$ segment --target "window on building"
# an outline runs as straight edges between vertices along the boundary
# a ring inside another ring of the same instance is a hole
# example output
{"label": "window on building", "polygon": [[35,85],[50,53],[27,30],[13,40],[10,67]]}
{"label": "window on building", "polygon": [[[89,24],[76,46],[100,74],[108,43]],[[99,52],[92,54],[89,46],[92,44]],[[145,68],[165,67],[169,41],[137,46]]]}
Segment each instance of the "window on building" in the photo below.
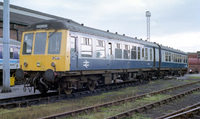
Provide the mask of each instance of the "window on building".
{"label": "window on building", "polygon": [[122,45],[120,43],[116,43],[115,52],[115,58],[120,59],[122,58]]}
{"label": "window on building", "polygon": [[131,59],[138,59],[136,58],[137,54],[136,55],[137,52],[136,51],[137,47],[136,46],[132,46],[131,53]]}
{"label": "window on building", "polygon": [[81,38],[81,56],[84,57],[92,57],[92,39],[88,38]]}
{"label": "window on building", "polygon": [[105,58],[105,42],[101,40],[97,40],[96,47],[96,54],[97,52],[96,57],[99,58]]}
{"label": "window on building", "polygon": [[130,46],[128,45],[124,45],[124,59],[130,59]]}
{"label": "window on building", "polygon": [[139,53],[141,53],[140,48],[139,46],[138,49],[138,60],[142,59],[140,58],[141,54]]}

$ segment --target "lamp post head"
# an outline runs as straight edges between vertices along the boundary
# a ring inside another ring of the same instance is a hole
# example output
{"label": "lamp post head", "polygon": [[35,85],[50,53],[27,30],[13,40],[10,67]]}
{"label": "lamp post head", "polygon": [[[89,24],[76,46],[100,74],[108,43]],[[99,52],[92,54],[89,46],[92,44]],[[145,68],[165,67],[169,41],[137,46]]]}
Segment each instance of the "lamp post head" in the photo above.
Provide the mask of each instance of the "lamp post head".
{"label": "lamp post head", "polygon": [[146,17],[151,17],[151,15],[150,11],[146,11]]}

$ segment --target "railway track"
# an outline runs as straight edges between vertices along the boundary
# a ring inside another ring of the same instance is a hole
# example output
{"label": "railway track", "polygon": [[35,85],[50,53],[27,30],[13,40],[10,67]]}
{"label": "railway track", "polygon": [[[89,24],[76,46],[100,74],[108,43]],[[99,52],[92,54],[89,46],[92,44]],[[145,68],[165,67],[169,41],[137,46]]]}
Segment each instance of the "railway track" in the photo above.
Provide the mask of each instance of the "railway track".
{"label": "railway track", "polygon": [[132,86],[138,85],[138,83],[136,82],[131,82],[133,83],[128,83],[120,84],[113,86],[112,85],[110,86],[102,87],[98,88],[93,91],[85,90],[87,91],[79,91],[68,95],[64,94],[60,94],[60,95],[56,92],[54,92],[48,93],[44,95],[38,94],[24,96],[14,97],[10,98],[0,99],[0,108],[5,108],[7,109],[19,107],[25,107],[37,104],[46,104],[58,101],[60,100],[69,99],[78,98],[76,97],[90,95],[98,93],[105,92],[118,89],[127,87]]}
{"label": "railway track", "polygon": [[[185,87],[191,85],[195,84],[200,82],[200,81],[198,81],[196,82],[190,83],[178,86],[176,86],[162,90],[156,91],[149,93],[141,94],[143,95],[134,96],[110,102],[98,105],[89,107],[76,110],[63,113],[58,114],[45,117],[39,118],[42,119],[53,119],[58,118],[69,117],[73,116],[78,115],[81,113],[84,113],[95,110],[97,111],[101,109],[99,108],[106,107],[110,106],[124,103],[128,101],[133,101],[137,99],[141,99],[141,98],[149,96],[149,95],[152,96],[159,94],[160,94],[170,91]],[[141,109],[139,108],[135,110],[135,112],[139,112],[143,110],[145,110],[145,108],[149,109],[150,107],[154,107],[155,105],[162,104],[167,101],[170,101],[174,98],[172,97],[173,98],[168,99],[165,101],[157,102],[156,104],[148,105],[144,106],[146,107],[141,107]],[[120,115],[117,115],[113,117],[108,117],[112,119],[114,119],[120,117]],[[179,97],[186,94],[180,94],[181,95],[177,95],[177,97],[174,97],[176,100]],[[124,116],[125,115],[130,114],[133,112],[125,112]],[[188,91],[190,92],[186,92],[187,95],[188,94],[193,91]],[[196,88],[198,89],[194,89],[194,91],[197,90],[199,90],[200,88]],[[124,117],[123,115],[122,117]]]}
{"label": "railway track", "polygon": [[199,91],[200,89],[200,87],[196,88],[190,90],[183,93],[178,94],[174,96],[167,98],[163,100],[159,101],[149,104],[133,109],[129,110],[125,112],[123,112],[119,114],[112,116],[111,116],[105,119],[117,119],[129,117],[134,114],[136,113],[140,113],[146,111],[155,107],[159,105],[166,104],[170,102],[176,100],[174,99],[179,99],[196,91]]}
{"label": "railway track", "polygon": [[198,103],[197,103],[193,105],[187,107],[176,111],[165,115],[157,118],[155,119],[181,119],[196,118],[200,118],[200,116],[198,115],[196,115],[200,113],[200,102]]}

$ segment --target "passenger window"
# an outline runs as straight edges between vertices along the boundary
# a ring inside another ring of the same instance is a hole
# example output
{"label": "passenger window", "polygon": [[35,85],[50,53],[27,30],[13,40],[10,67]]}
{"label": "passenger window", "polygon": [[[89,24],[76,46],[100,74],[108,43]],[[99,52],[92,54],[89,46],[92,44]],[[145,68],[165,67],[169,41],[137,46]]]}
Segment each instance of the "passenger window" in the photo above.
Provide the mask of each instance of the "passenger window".
{"label": "passenger window", "polygon": [[20,48],[17,48],[18,54],[18,60],[20,56]]}
{"label": "passenger window", "polygon": [[165,52],[165,61],[168,62],[168,52]]}
{"label": "passenger window", "polygon": [[105,42],[101,40],[97,40],[96,47],[96,54],[97,52],[96,57],[99,58],[105,58]]}
{"label": "passenger window", "polygon": [[82,38],[81,41],[81,56],[84,57],[92,57],[92,39],[88,38]]}
{"label": "passenger window", "polygon": [[145,60],[148,60],[148,48],[145,48]]}
{"label": "passenger window", "polygon": [[140,60],[140,55],[141,57],[140,51],[141,53],[140,48],[139,46],[138,49],[138,60]]}
{"label": "passenger window", "polygon": [[14,57],[14,48],[12,47],[10,47],[10,59],[13,59]]}
{"label": "passenger window", "polygon": [[169,58],[169,62],[171,62],[171,53],[168,53]]}
{"label": "passenger window", "polygon": [[129,45],[124,45],[124,59],[130,59],[130,49]]}
{"label": "passenger window", "polygon": [[48,50],[48,54],[60,54],[61,45],[62,33],[60,32],[55,32],[57,33],[53,32],[51,33],[49,33],[49,39]]}
{"label": "passenger window", "polygon": [[112,43],[110,41],[108,44],[108,55],[112,55]]}
{"label": "passenger window", "polygon": [[142,48],[142,58],[144,58],[144,48]]}
{"label": "passenger window", "polygon": [[153,53],[152,55],[152,49],[150,49],[150,61],[152,61],[153,57],[152,59],[153,55],[152,57]]}
{"label": "passenger window", "polygon": [[137,54],[135,53],[137,53],[136,50],[136,46],[132,46],[131,53],[131,59],[136,59]]}
{"label": "passenger window", "polygon": [[120,43],[116,43],[115,54],[115,58],[121,59],[122,57],[122,47]]}
{"label": "passenger window", "polygon": [[70,41],[71,40],[70,42],[71,52],[76,52],[75,45],[76,47],[75,38],[76,37],[71,37]]}

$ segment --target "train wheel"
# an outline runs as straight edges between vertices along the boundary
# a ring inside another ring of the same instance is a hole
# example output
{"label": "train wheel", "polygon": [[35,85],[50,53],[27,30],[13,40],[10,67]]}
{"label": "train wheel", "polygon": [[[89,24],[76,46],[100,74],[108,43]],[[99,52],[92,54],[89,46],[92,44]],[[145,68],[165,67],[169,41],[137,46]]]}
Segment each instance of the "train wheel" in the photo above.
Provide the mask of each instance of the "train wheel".
{"label": "train wheel", "polygon": [[63,89],[66,95],[67,94],[68,95],[72,93],[73,89],[68,88],[64,88],[66,89]]}
{"label": "train wheel", "polygon": [[63,82],[65,84],[62,85],[62,89],[64,92],[64,93],[68,95],[72,93],[73,89],[71,88],[69,88],[70,82],[67,83]]}
{"label": "train wheel", "polygon": [[48,89],[44,87],[41,87],[38,89],[41,94],[46,94],[48,91]]}
{"label": "train wheel", "polygon": [[92,83],[91,81],[89,85],[88,83],[88,86],[89,90],[93,91],[95,88],[95,84],[93,80]]}

